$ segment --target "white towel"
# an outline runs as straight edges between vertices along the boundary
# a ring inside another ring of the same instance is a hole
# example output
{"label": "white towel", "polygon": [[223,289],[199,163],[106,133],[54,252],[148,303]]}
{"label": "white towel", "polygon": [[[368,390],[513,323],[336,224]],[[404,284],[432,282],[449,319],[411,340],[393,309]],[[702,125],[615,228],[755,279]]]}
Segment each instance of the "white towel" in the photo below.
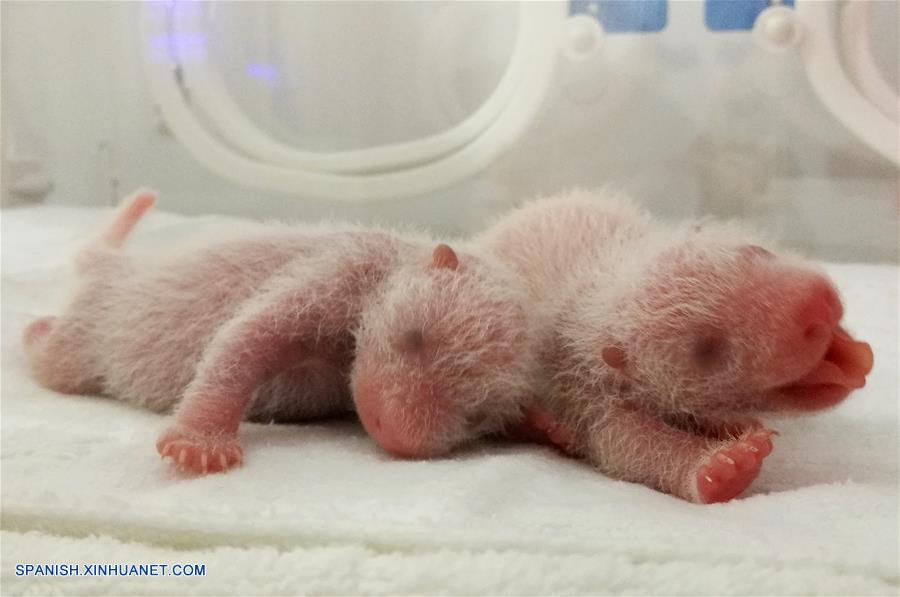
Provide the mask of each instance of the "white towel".
{"label": "white towel", "polygon": [[[640,486],[607,479],[584,464],[537,446],[480,445],[445,459],[421,462],[395,460],[385,455],[351,421],[292,426],[243,424],[245,466],[227,474],[192,479],[178,474],[155,454],[154,442],[166,419],[108,399],[60,395],[36,386],[27,375],[19,342],[22,327],[33,317],[56,313],[66,296],[72,250],[99,227],[109,210],[36,207],[2,212],[2,577],[4,593],[229,594],[436,594],[758,593],[891,594],[898,593],[898,444],[898,267],[891,265],[828,265],[847,303],[846,327],[873,346],[876,362],[867,387],[833,411],[810,417],[769,422],[781,432],[759,478],[741,500],[706,506],[690,504]],[[16,577],[16,563],[204,563],[204,577]],[[135,234],[138,245],[186,234],[205,221],[153,213]]]}

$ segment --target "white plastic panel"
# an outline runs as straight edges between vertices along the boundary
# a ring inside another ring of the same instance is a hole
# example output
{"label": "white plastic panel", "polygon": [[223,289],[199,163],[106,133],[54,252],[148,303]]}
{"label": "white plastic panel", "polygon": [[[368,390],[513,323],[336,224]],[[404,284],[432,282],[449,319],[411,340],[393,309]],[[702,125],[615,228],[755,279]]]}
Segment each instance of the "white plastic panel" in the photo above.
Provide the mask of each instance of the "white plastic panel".
{"label": "white plastic panel", "polygon": [[[842,2],[811,0],[784,1],[790,16],[803,17],[804,4],[826,7],[830,26],[813,26],[780,52],[762,47],[751,30],[766,0],[634,0],[525,3],[554,13],[530,32],[541,45],[529,44],[527,76],[517,81],[540,91],[520,94],[516,85],[479,125],[446,137],[485,107],[511,69],[522,27],[519,3],[290,3],[194,3],[172,2],[77,4],[3,3],[4,146],[12,147],[19,165],[43,164],[54,185],[50,202],[109,204],[136,185],[161,188],[163,208],[186,212],[220,212],[256,217],[342,218],[415,224],[454,235],[479,230],[490,217],[529,197],[575,186],[624,188],[664,218],[708,214],[748,219],[789,245],[818,256],[845,260],[898,259],[898,170],[890,158],[897,155],[897,143],[876,151],[833,110],[834,88],[811,83],[803,43],[824,38],[836,54],[829,71],[849,85],[863,110],[888,119],[859,73],[878,72],[890,92],[897,93],[897,4],[891,0],[867,1],[871,60],[856,63],[846,52],[865,45],[842,25]],[[148,7],[200,6],[181,21],[204,37],[184,37],[181,65],[161,45],[159,70],[146,72]],[[221,127],[202,98],[198,66],[207,60],[223,91],[209,96],[228,99],[263,139],[281,148],[252,147],[237,127]],[[174,120],[151,83],[156,75],[184,108]],[[424,159],[403,148],[436,137]],[[410,189],[408,173],[417,168],[420,186]],[[197,144],[216,149],[201,160]]]}

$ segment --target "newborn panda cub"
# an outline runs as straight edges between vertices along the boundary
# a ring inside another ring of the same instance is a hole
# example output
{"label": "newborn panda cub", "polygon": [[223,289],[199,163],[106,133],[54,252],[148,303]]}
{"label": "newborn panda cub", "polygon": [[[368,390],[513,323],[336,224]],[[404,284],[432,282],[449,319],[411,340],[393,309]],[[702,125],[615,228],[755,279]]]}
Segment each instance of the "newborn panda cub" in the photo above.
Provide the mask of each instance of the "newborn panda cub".
{"label": "newborn panda cub", "polygon": [[868,344],[856,340],[840,325],[844,309],[832,282],[818,268],[791,254],[765,250],[758,239],[735,224],[703,222],[672,227],[651,221],[646,213],[624,200],[607,200],[582,192],[566,196],[534,202],[506,217],[480,239],[485,247],[519,271],[541,313],[539,336],[544,377],[549,386],[542,408],[532,410],[527,421],[567,451],[585,458],[610,476],[643,484],[695,502],[724,502],[738,495],[752,482],[772,447],[772,431],[763,427],[757,417],[778,412],[816,412],[836,405],[863,384],[874,360]]}
{"label": "newborn panda cub", "polygon": [[446,245],[439,245],[433,254],[434,266],[429,275],[399,273],[374,298],[363,313],[356,337],[356,355],[351,378],[354,402],[367,432],[386,450],[401,457],[420,458],[442,455],[459,444],[484,435],[502,432],[521,421],[523,406],[533,401],[536,366],[533,320],[525,310],[527,295],[509,270],[489,258],[459,257]]}
{"label": "newborn panda cub", "polygon": [[533,363],[523,292],[503,266],[422,239],[404,238],[382,230],[266,224],[229,232],[213,241],[160,254],[125,254],[119,247],[155,199],[151,193],[140,193],[124,203],[110,227],[78,256],[79,288],[62,316],[40,318],[25,328],[23,340],[33,377],[47,388],[70,394],[103,394],[159,411],[176,410],[174,419],[157,443],[157,450],[184,470],[197,473],[221,472],[242,463],[243,453],[236,433],[242,419],[289,422],[344,413],[354,408],[349,384],[352,371],[360,419],[376,441],[389,451],[409,457],[437,456],[482,433],[497,431],[519,417]]}

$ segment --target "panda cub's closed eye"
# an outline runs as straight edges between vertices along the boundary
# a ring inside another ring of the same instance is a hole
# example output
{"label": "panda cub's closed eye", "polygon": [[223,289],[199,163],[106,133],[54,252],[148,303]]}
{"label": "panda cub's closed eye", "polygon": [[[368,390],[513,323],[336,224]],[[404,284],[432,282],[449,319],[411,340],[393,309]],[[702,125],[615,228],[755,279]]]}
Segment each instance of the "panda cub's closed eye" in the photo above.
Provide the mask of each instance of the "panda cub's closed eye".
{"label": "panda cub's closed eye", "polygon": [[692,347],[692,358],[697,365],[704,369],[712,369],[722,364],[726,359],[729,348],[729,343],[727,338],[721,333],[713,332],[700,335],[695,341]]}
{"label": "panda cub's closed eye", "polygon": [[411,354],[418,354],[425,348],[425,337],[423,331],[417,328],[413,328],[402,332],[396,340],[395,345],[397,349],[403,352]]}

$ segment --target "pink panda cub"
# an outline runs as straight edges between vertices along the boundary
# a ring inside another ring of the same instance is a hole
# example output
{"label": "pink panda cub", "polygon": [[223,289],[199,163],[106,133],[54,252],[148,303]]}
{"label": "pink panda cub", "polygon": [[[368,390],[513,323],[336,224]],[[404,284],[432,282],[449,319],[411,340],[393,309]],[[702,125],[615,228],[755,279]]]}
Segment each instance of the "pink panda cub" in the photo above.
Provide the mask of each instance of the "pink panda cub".
{"label": "pink panda cub", "polygon": [[[26,328],[23,339],[33,376],[44,386],[69,394],[103,394],[161,412],[175,411],[174,419],[156,444],[161,456],[172,458],[182,470],[202,474],[228,470],[244,461],[237,430],[242,419],[290,422],[352,412],[351,371],[360,397],[359,417],[372,436],[389,451],[411,457],[439,455],[472,438],[521,417],[521,406],[533,360],[524,301],[514,277],[502,266],[417,237],[404,237],[389,231],[338,225],[311,227],[266,224],[226,233],[214,241],[160,255],[129,254],[119,249],[136,223],[154,203],[154,194],[144,192],[124,202],[110,227],[77,258],[81,284],[63,315],[38,319]],[[394,367],[377,365],[378,356],[385,348],[402,353],[405,377]],[[416,396],[415,408],[409,408],[408,396]]]}
{"label": "pink panda cub", "polygon": [[586,458],[606,475],[647,485],[697,503],[728,501],[749,487],[772,448],[772,431],[763,427],[757,417],[774,412],[815,412],[836,405],[864,383],[874,361],[868,344],[853,339],[840,324],[844,310],[833,284],[819,268],[787,252],[762,249],[760,240],[736,224],[707,221],[670,226],[652,221],[648,214],[624,199],[579,192],[534,202],[508,215],[478,241],[522,276],[540,313],[539,332],[544,379],[549,385],[541,407],[531,411],[527,421],[569,452]]}
{"label": "pink panda cub", "polygon": [[389,453],[408,458],[436,457],[479,437],[501,433],[520,425],[524,408],[534,402],[537,366],[534,321],[529,312],[526,292],[511,272],[493,259],[460,253],[459,258],[447,245],[440,245],[433,255],[441,267],[428,276],[405,276],[376,296],[363,315],[356,337],[356,355],[351,380],[355,406],[368,433]]}

